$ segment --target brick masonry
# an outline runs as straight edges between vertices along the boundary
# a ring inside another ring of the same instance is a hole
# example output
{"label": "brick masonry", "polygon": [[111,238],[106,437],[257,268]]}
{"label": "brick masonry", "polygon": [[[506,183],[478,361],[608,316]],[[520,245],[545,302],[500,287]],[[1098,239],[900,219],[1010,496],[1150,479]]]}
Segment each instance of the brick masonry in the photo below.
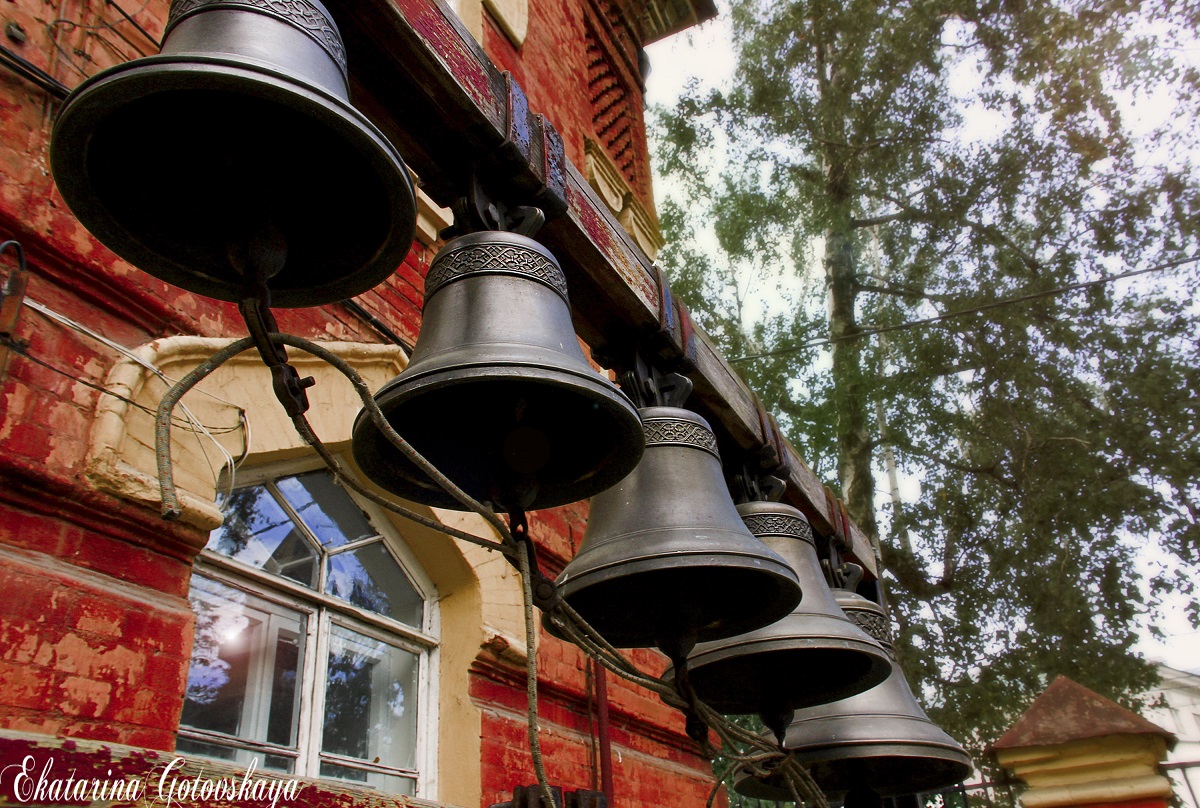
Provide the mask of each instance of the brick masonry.
{"label": "brick masonry", "polygon": [[[118,356],[89,338],[27,307],[21,313],[16,336],[28,341],[28,357],[12,356],[0,384],[0,622],[0,730],[99,741],[168,752],[174,747],[192,639],[193,618],[186,598],[191,565],[207,536],[160,520],[156,513],[94,490],[83,474],[91,422],[99,393],[88,385],[101,385]],[[239,337],[246,333],[234,306],[182,291],[137,270],[95,241],[71,215],[49,176],[47,146],[58,101],[6,69],[0,73],[0,239],[19,238],[29,257],[28,297],[130,348],[164,336]],[[523,85],[533,110],[544,113],[564,136],[568,157],[582,167],[585,139],[600,140],[595,106],[596,48],[588,49],[589,30],[602,30],[593,0],[530,0],[529,36],[519,51],[485,18],[484,49]],[[709,771],[683,733],[681,718],[650,694],[609,677],[616,786],[619,805],[702,805],[711,786]],[[100,0],[72,0],[51,6],[39,0],[6,0],[1,17],[27,34],[23,44],[7,39],[2,44],[69,86],[109,65],[155,49]],[[545,636],[539,650],[542,685],[542,742],[552,781],[569,789],[597,787],[596,737],[585,658],[573,647]],[[526,734],[524,682],[511,669],[479,663],[472,672],[469,698],[483,710],[481,806],[501,800],[518,784],[534,782]],[[429,249],[418,243],[392,277],[357,300],[409,343],[417,337]],[[335,305],[277,312],[281,330],[316,340],[378,342],[380,336],[347,310]],[[586,520],[585,504],[535,514],[532,529],[548,573],[557,573],[579,546]],[[640,90],[626,67],[617,66],[604,80],[624,82],[629,138],[639,167],[646,164]],[[154,36],[162,34],[167,0],[151,0],[136,19]],[[658,673],[665,663],[653,652],[637,652],[636,662]],[[630,174],[635,191],[649,203],[648,176]],[[59,16],[81,25],[55,23]],[[0,280],[12,264],[5,258]]]}

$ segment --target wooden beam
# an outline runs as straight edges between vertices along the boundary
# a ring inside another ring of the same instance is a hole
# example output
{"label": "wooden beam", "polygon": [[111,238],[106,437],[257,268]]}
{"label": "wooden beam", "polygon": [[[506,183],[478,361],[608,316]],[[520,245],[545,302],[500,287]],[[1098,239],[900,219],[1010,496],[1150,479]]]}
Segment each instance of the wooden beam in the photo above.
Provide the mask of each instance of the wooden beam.
{"label": "wooden beam", "polygon": [[[538,201],[554,215],[537,236],[558,256],[570,284],[574,322],[581,337],[598,353],[617,357],[659,330],[659,289],[652,263],[619,224],[577,169],[561,158],[561,142],[551,124],[527,109],[522,91],[494,65],[452,12],[433,0],[342,0],[329,3],[346,39],[357,105],[396,143],[434,201],[446,206],[463,193],[473,172],[490,177],[517,195],[541,194]],[[687,405],[707,416],[721,436],[723,451],[752,451],[765,443],[755,396],[707,337],[699,333],[690,376],[696,388]],[[789,445],[784,459],[788,485],[784,500],[804,511],[819,534],[832,535],[838,518],[829,508],[823,484]],[[877,578],[875,552],[858,526],[851,525],[847,540],[851,556]]]}

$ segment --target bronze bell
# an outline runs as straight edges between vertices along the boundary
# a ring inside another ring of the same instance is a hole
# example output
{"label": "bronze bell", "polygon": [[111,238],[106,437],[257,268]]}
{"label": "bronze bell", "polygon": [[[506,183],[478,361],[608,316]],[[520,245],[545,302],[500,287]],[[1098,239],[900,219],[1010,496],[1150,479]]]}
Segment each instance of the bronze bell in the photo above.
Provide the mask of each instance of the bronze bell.
{"label": "bronze bell", "polygon": [[[623,393],[588,364],[572,328],[565,277],[553,255],[535,240],[514,233],[491,231],[464,235],[449,241],[435,257],[426,277],[422,327],[408,367],[374,396],[389,423],[431,463],[475,499],[491,502],[499,510],[546,508],[585,499],[617,482],[635,467],[644,449],[637,411]],[[360,413],[353,430],[353,456],[363,472],[380,486],[402,498],[432,506],[464,509],[396,449],[364,413]]]}
{"label": "bronze bell", "polygon": [[796,575],[783,559],[750,533],[741,521],[724,482],[715,436],[706,421],[694,412],[674,407],[649,407],[640,410],[646,438],[645,456],[632,474],[592,500],[587,528],[577,555],[558,577],[559,594],[608,641],[618,647],[660,646],[671,658],[682,658],[696,641],[709,641],[749,631],[779,619],[795,606],[801,595]]}
{"label": "bronze bell", "polygon": [[794,611],[773,624],[742,635],[697,645],[688,660],[691,684],[697,696],[723,714],[758,713],[779,739],[792,719],[792,710],[842,699],[878,685],[890,674],[891,660],[877,642],[843,614],[822,573],[810,525],[801,512],[786,504],[771,502],[747,502],[736,507],[747,528],[794,568],[804,597]]}
{"label": "bronze bell", "polygon": [[320,2],[283,3],[270,0],[173,0],[161,53],[115,66],[83,82],[66,100],[52,132],[50,155],[54,178],[71,211],[104,244],[142,270],[184,289],[221,300],[238,301],[246,297],[251,264],[263,262],[272,306],[292,307],[317,305],[359,295],[393,273],[410,249],[416,221],[412,182],[397,150],[348,100],[348,77],[342,40],[334,22]]}
{"label": "bronze bell", "polygon": [[[971,761],[961,745],[928,719],[913,695],[898,664],[892,656],[890,675],[883,683],[870,690],[843,700],[801,710],[787,729],[783,746],[807,769],[823,792],[832,797],[841,798],[850,793],[869,790],[880,796],[898,796],[949,787],[963,781],[972,771]],[[881,606],[853,593],[837,590],[849,616],[870,632],[891,653],[888,619]],[[786,787],[776,775],[754,776],[744,771],[735,776],[734,789],[741,795],[761,799],[790,799]]]}

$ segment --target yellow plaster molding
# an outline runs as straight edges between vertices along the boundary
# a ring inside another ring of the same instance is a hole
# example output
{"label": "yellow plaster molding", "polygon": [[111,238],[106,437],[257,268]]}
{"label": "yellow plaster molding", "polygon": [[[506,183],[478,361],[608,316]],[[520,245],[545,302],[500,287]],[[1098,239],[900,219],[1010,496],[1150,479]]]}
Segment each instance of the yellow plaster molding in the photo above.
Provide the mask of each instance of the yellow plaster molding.
{"label": "yellow plaster molding", "polygon": [[1172,793],[1172,782],[1162,774],[1140,777],[1043,788],[1030,788],[1021,793],[1021,803],[1027,808],[1055,808],[1059,806],[1082,805],[1092,803],[1121,802],[1159,798],[1169,798]]}
{"label": "yellow plaster molding", "polygon": [[[416,192],[417,214],[415,236],[418,241],[427,247],[437,247],[439,243],[439,232],[453,224],[453,214],[450,209],[439,206],[417,185]],[[414,182],[419,182],[418,178],[413,174]]]}
{"label": "yellow plaster molding", "polygon": [[528,11],[528,0],[483,0],[483,5],[491,14],[501,29],[513,44],[519,48],[523,43],[527,35],[529,18]]}
{"label": "yellow plaster molding", "polygon": [[[235,458],[247,450],[243,442],[248,432],[251,452],[268,451],[276,460],[309,452],[272,392],[270,372],[253,349],[229,360],[184,397],[183,403],[214,435],[210,438],[187,430],[183,410],[177,406],[172,434],[172,456],[184,522],[208,531],[220,525],[222,517],[215,504],[217,480],[224,458],[216,442]],[[104,388],[134,403],[112,396],[100,396],[91,428],[85,474],[97,489],[146,505],[161,505],[154,446],[154,417],[140,407],[154,411],[168,386],[148,368],[156,368],[171,380],[178,379],[233,340],[182,336],[150,341],[132,351],[138,359],[121,359],[110,369]],[[361,403],[349,382],[334,367],[296,349],[289,356],[302,376],[313,376],[318,383],[308,391],[312,407],[308,415],[318,436],[333,448],[346,443]],[[399,346],[335,342],[322,345],[348,361],[376,389],[401,371],[408,360]],[[242,425],[239,409],[245,413],[246,425]]]}
{"label": "yellow plaster molding", "polygon": [[481,44],[483,43],[483,28],[484,8],[489,13],[500,29],[516,48],[520,48],[527,37],[529,23],[528,0],[450,0],[449,4],[472,37]]}
{"label": "yellow plaster molding", "polygon": [[665,243],[660,232],[656,214],[636,199],[630,187],[619,170],[599,144],[587,138],[585,142],[585,175],[589,183],[622,226],[652,261]]}

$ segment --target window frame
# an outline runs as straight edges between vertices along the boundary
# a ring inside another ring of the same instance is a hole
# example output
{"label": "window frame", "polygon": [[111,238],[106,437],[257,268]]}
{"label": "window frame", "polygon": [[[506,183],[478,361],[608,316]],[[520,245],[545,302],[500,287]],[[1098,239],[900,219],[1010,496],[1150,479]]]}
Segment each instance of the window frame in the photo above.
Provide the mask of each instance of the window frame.
{"label": "window frame", "polygon": [[[379,791],[368,784],[321,775],[321,762],[413,780],[415,797],[436,800],[440,645],[440,616],[438,590],[386,511],[343,485],[341,489],[366,515],[376,535],[351,541],[318,559],[321,567],[314,588],[205,548],[193,563],[193,573],[280,607],[301,613],[305,619],[303,658],[296,690],[298,701],[296,748],[179,725],[177,733],[181,738],[261,755],[281,756],[293,761],[292,776],[320,779],[347,787]],[[417,712],[415,770],[322,752],[326,688],[322,672],[326,670],[334,625],[417,656]],[[328,577],[327,558],[381,541],[424,602],[420,629],[361,607],[323,591]],[[308,457],[261,464],[238,472],[233,485],[223,479],[219,489],[225,492],[255,485],[275,485],[274,480],[326,468],[319,458]],[[271,493],[298,530],[322,544],[288,501]]]}

